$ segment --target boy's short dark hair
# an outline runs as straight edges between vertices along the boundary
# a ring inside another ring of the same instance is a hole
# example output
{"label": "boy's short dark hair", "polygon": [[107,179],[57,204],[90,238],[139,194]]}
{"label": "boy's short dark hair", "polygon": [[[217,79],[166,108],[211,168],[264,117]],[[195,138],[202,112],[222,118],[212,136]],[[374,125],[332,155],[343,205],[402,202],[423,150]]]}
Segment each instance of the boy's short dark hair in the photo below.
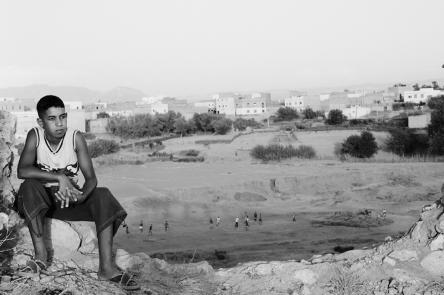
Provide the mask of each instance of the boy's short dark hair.
{"label": "boy's short dark hair", "polygon": [[58,97],[54,95],[46,95],[39,100],[37,104],[37,109],[38,115],[41,119],[42,117],[44,112],[45,112],[51,107],[56,107],[65,108],[65,106],[62,100]]}

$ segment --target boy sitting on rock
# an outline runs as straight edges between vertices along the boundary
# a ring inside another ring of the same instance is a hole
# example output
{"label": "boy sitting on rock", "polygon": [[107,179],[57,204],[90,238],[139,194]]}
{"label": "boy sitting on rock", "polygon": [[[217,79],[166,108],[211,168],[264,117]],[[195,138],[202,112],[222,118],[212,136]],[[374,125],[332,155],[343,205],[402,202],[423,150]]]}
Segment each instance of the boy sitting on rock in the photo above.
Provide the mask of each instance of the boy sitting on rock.
{"label": "boy sitting on rock", "polygon": [[[123,289],[134,290],[139,288],[138,284],[126,273],[122,273],[112,260],[112,247],[113,237],[127,213],[106,187],[97,187],[97,180],[84,136],[78,131],[67,127],[67,115],[63,101],[57,96],[49,95],[40,99],[37,105],[38,118],[37,122],[39,127],[35,127],[28,132],[25,144],[18,165],[18,178],[25,180],[20,187],[18,195],[18,206],[20,213],[24,216],[30,233],[34,248],[35,258],[27,263],[31,270],[46,269],[48,258],[47,250],[43,236],[45,223],[43,218],[47,217],[71,221],[95,221],[99,247],[99,266],[98,277],[104,279],[119,283]],[[79,186],[78,179],[80,170],[85,180],[83,187]]]}

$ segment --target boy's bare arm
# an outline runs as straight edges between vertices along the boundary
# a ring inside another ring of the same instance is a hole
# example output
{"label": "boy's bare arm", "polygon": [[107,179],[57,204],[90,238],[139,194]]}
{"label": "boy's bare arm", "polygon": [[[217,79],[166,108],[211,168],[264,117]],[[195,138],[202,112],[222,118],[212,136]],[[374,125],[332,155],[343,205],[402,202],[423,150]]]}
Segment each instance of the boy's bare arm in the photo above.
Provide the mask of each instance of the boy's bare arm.
{"label": "boy's bare arm", "polygon": [[95,188],[97,185],[97,180],[93,166],[91,158],[88,151],[86,142],[83,136],[80,132],[77,132],[75,140],[77,153],[78,162],[83,175],[85,179],[85,183],[82,189],[83,194],[79,198],[80,202],[86,199],[89,195]]}
{"label": "boy's bare arm", "polygon": [[35,132],[32,128],[28,133],[23,150],[20,157],[17,170],[17,175],[19,179],[36,179],[54,181],[59,181],[61,176],[60,174],[44,171],[34,166],[36,159],[36,154],[37,150],[36,146],[37,142],[37,137]]}
{"label": "boy's bare arm", "polygon": [[66,191],[74,188],[66,175],[52,172],[44,171],[34,166],[36,159],[37,147],[36,149],[37,140],[37,136],[34,130],[30,130],[27,135],[24,147],[19,160],[17,171],[17,175],[19,179],[35,179],[51,181],[57,181],[59,184],[59,191],[56,195],[56,197],[59,201],[64,202],[66,198],[65,190]]}

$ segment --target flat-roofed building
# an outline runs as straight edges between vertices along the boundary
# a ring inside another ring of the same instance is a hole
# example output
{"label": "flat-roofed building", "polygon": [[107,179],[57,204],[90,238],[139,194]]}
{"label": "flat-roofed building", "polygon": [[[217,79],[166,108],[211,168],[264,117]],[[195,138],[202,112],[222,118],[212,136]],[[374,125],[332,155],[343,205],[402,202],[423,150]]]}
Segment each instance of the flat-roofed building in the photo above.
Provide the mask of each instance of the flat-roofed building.
{"label": "flat-roofed building", "polygon": [[431,88],[422,88],[418,90],[408,91],[404,91],[404,102],[421,103],[427,103],[427,102],[431,97],[435,97],[440,95],[444,95],[444,91]]}
{"label": "flat-roofed building", "polygon": [[240,95],[233,93],[219,93],[212,96],[215,101],[216,113],[221,114],[231,115],[235,115],[236,113],[236,101],[237,99]]}

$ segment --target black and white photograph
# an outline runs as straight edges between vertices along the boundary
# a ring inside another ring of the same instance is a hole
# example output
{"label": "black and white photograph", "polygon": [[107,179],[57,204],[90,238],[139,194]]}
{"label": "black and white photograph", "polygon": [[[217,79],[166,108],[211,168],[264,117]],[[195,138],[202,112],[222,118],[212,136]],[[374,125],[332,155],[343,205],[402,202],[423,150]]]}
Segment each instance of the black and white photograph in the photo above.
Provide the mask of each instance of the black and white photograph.
{"label": "black and white photograph", "polygon": [[216,295],[444,295],[444,39],[444,1],[436,0],[164,0],[0,1],[0,295],[88,295],[93,294]]}

